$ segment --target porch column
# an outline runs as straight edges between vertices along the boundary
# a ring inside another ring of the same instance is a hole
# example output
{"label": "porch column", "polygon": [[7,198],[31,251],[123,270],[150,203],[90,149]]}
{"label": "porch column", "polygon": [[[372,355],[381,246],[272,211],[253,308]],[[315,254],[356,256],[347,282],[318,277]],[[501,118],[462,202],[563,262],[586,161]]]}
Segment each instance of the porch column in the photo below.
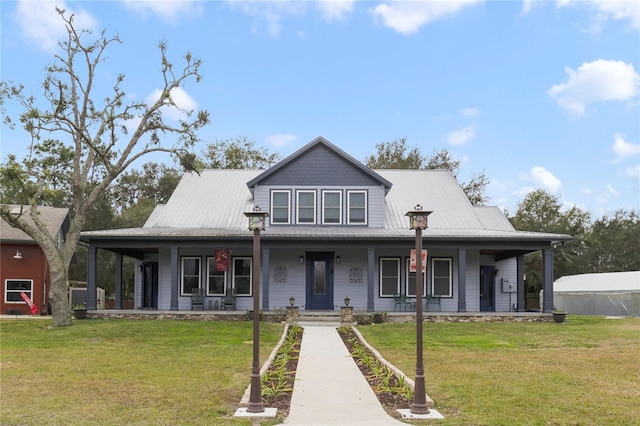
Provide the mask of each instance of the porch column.
{"label": "porch column", "polygon": [[171,252],[171,287],[170,310],[175,311],[179,310],[178,306],[179,286],[179,268],[179,248],[174,246],[170,248]]}
{"label": "porch column", "polygon": [[516,273],[517,277],[516,280],[517,288],[517,312],[524,312],[526,309],[526,292],[524,280],[524,255],[516,255],[516,262],[517,268]]}
{"label": "porch column", "polygon": [[458,312],[467,312],[466,297],[466,248],[459,248],[458,251]]}
{"label": "porch column", "polygon": [[97,274],[97,247],[91,243],[88,248],[87,259],[87,297],[86,306],[88,310],[96,310]]}
{"label": "porch column", "polygon": [[115,258],[115,302],[114,309],[122,309],[122,290],[123,284],[122,275],[123,265],[123,257],[121,253],[116,253]]}
{"label": "porch column", "polygon": [[269,273],[270,269],[270,250],[266,247],[262,247],[262,266],[261,270],[262,274],[261,282],[263,287],[261,292],[262,298],[262,308],[265,312],[269,310],[269,289],[270,283],[269,279],[270,275]]}
{"label": "porch column", "polygon": [[554,307],[553,282],[553,251],[550,247],[549,249],[543,249],[543,300],[542,312],[552,312]]}
{"label": "porch column", "polygon": [[368,250],[367,263],[367,311],[371,312],[375,310],[374,302],[375,286],[374,280],[375,268],[375,248],[369,246]]}

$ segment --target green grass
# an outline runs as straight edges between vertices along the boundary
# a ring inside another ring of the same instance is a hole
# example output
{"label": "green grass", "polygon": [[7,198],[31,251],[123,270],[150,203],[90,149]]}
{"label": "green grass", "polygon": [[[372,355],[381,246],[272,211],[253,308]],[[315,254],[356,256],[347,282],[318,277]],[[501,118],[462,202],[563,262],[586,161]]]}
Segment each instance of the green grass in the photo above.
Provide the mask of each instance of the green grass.
{"label": "green grass", "polygon": [[[424,323],[424,361],[427,392],[446,420],[429,423],[450,425],[640,425],[640,318],[616,319],[570,316],[565,324],[545,323]],[[415,375],[416,346],[415,324],[386,324],[358,327],[363,335],[384,357],[411,377]]]}
{"label": "green grass", "polygon": [[[41,424],[78,425],[168,425],[219,424],[248,425],[254,422],[232,417],[250,380],[252,357],[252,322],[231,322],[99,320],[77,321],[72,327],[52,328],[49,321],[1,320],[0,325],[0,425],[37,425]],[[261,363],[265,360],[280,338],[283,328],[281,324],[261,323]]]}
{"label": "green grass", "polygon": [[[195,425],[251,425],[255,422],[232,417],[249,382],[252,353],[252,322],[231,322],[94,320],[78,321],[70,328],[49,328],[49,321],[1,320],[0,325],[0,425]],[[428,424],[464,425],[640,425],[640,318],[609,320],[603,318],[570,316],[565,324],[543,323],[425,323],[424,332],[426,380],[427,392],[447,419]],[[388,359],[411,377],[415,374],[415,324],[385,324],[359,327],[365,338]],[[281,335],[282,324],[261,323],[261,361],[265,360]],[[261,424],[275,424],[280,420],[270,420]]]}

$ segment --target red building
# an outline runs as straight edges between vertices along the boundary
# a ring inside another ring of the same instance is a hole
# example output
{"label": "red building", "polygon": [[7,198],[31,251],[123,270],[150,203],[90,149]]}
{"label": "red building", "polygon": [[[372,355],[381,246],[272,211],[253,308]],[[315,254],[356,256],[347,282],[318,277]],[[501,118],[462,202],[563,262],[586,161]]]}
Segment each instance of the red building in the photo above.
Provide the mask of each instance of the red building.
{"label": "red building", "polygon": [[[21,230],[12,227],[0,218],[0,283],[1,287],[0,306],[0,314],[15,314],[32,315],[31,310],[20,294],[23,292],[30,298],[41,313],[47,313],[50,272],[46,258],[43,252],[33,239]],[[52,237],[62,244],[69,226],[68,208],[38,207],[40,217],[49,230]],[[24,217],[28,217],[28,212],[25,207]],[[17,210],[21,206],[11,206]]]}

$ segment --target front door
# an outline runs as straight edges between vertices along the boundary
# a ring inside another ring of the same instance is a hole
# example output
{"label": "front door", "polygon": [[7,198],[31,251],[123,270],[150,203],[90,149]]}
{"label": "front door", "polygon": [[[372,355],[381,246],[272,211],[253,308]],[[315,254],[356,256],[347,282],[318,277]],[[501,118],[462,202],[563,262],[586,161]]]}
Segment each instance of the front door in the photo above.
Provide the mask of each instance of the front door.
{"label": "front door", "polygon": [[333,253],[317,252],[307,253],[306,259],[306,310],[333,310]]}
{"label": "front door", "polygon": [[142,304],[142,308],[153,309],[158,309],[158,262],[150,262],[148,263],[143,263],[143,280],[142,293],[143,297]]}
{"label": "front door", "polygon": [[492,312],[495,311],[495,266],[480,266],[480,311]]}

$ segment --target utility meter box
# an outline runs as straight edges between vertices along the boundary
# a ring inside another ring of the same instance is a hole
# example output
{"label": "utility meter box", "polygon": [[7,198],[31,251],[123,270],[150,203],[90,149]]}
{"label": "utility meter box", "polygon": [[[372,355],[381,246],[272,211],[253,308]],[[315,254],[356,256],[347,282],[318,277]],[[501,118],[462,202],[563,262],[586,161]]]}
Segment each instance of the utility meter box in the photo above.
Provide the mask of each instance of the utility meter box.
{"label": "utility meter box", "polygon": [[510,280],[506,279],[502,279],[502,292],[507,293],[513,293],[517,292],[517,290],[514,282]]}

